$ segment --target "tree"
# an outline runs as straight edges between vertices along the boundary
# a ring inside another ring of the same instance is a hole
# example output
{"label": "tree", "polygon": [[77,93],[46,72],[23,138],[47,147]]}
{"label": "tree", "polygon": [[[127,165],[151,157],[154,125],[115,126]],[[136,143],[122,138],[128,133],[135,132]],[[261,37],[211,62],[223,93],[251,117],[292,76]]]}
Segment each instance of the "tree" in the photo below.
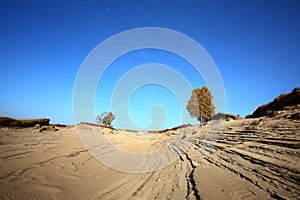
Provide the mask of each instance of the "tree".
{"label": "tree", "polygon": [[100,125],[108,127],[112,127],[112,124],[111,124],[114,119],[115,119],[115,115],[111,112],[107,113],[108,112],[102,112],[102,114],[97,116],[96,118],[96,122]]}
{"label": "tree", "polygon": [[201,87],[203,88],[197,88],[193,89],[191,97],[188,101],[188,102],[186,107],[192,117],[197,117],[197,120],[202,124],[208,122],[215,113],[215,108],[213,104],[213,97],[211,94],[210,90],[206,87]]}

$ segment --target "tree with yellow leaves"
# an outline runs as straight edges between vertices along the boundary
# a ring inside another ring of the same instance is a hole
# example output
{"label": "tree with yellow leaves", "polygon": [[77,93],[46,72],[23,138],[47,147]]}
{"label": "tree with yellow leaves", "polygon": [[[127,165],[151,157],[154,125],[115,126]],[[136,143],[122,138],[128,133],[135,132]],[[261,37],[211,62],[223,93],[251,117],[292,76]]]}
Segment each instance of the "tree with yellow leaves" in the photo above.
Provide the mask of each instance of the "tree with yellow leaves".
{"label": "tree with yellow leaves", "polygon": [[192,117],[197,117],[197,120],[202,124],[208,122],[215,113],[215,107],[213,104],[213,97],[211,94],[210,90],[206,87],[201,87],[203,88],[197,88],[193,89],[191,97],[188,101],[187,105],[186,107]]}

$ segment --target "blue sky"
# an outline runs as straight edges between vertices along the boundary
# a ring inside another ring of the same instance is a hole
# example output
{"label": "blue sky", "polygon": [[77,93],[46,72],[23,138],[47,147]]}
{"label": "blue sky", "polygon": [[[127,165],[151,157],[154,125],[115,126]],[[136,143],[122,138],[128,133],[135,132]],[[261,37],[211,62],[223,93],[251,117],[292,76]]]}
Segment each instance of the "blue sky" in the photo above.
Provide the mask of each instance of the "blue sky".
{"label": "blue sky", "polygon": [[[13,1],[0,1],[0,92],[1,96],[0,115],[21,118],[50,117],[52,123],[60,123],[73,124],[72,98],[73,88],[77,73],[86,56],[100,43],[110,37],[123,31],[135,28],[148,27],[162,27],[178,31],[189,36],[202,45],[212,58],[219,70],[223,80],[226,92],[226,111],[243,116],[252,112],[258,106],[271,100],[279,94],[289,92],[295,87],[300,87],[300,5],[299,1],[274,0],[216,1],[177,1],[171,0],[161,1],[155,0],[133,1],[94,1],[90,0],[86,1]],[[95,97],[95,113],[112,109],[110,104],[112,91],[119,78],[125,73],[136,66],[150,62],[161,63],[172,67],[186,78],[190,83],[192,87],[201,87],[205,84],[202,79],[186,61],[168,53],[154,50],[144,50],[130,53],[121,57],[112,64],[105,73],[99,83]],[[135,92],[129,102],[129,108],[132,120],[141,127],[145,127],[150,123],[149,108],[157,104],[163,105],[167,121],[164,128],[181,124],[178,115],[178,103],[175,95],[166,88],[154,84],[142,87]]]}

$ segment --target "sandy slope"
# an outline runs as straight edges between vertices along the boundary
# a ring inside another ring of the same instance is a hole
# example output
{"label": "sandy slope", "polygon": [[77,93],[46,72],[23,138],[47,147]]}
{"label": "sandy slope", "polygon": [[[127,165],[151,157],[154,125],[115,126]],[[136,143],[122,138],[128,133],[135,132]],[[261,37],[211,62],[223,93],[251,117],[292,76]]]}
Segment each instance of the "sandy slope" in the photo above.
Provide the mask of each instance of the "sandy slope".
{"label": "sandy slope", "polygon": [[[128,135],[123,131],[111,131],[94,126],[83,124],[78,126],[88,134],[102,134],[118,147],[128,152],[154,152],[168,145],[176,152],[177,160],[160,170],[147,173],[128,173],[117,171],[106,166],[93,157],[82,144],[75,127],[71,128],[61,128],[57,131],[36,132],[33,128],[17,129],[0,129],[0,189],[1,199],[273,199],[299,199],[300,193],[299,181],[300,177],[300,122],[295,120],[259,118],[260,119],[248,119],[226,122],[225,131],[221,128],[211,129],[207,126],[202,127],[192,126],[157,134],[151,137],[141,139]],[[210,127],[215,127],[214,122],[210,122]],[[191,141],[190,149],[186,146]],[[135,134],[145,134],[140,131]]]}

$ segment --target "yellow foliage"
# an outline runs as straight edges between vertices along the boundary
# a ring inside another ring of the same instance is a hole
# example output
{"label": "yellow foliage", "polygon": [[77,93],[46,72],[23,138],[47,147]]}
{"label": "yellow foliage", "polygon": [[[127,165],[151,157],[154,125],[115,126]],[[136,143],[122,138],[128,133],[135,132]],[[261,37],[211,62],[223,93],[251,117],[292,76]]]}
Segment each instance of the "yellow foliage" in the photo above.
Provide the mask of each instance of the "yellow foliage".
{"label": "yellow foliage", "polygon": [[192,117],[197,117],[197,118],[200,122],[201,123],[206,122],[211,119],[211,117],[215,114],[214,112],[215,108],[213,104],[213,97],[211,94],[210,90],[206,87],[201,87],[203,88],[197,88],[193,89],[191,97],[188,102],[186,107]]}

